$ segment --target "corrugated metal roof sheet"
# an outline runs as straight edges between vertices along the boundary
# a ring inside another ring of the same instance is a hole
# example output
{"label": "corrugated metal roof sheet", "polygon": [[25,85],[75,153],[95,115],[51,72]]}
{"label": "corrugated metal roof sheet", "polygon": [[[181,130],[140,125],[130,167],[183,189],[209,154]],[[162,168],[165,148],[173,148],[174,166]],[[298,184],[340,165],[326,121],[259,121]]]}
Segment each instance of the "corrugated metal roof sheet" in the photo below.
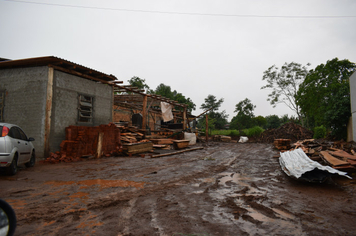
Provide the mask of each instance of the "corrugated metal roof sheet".
{"label": "corrugated metal roof sheet", "polygon": [[279,161],[282,169],[287,175],[293,178],[302,180],[310,182],[324,182],[329,176],[334,175],[340,175],[345,177],[350,178],[347,174],[348,173],[336,170],[329,166],[324,166],[315,161],[311,160],[300,148],[295,150],[282,153],[280,155]]}
{"label": "corrugated metal roof sheet", "polygon": [[53,67],[58,70],[68,73],[83,77],[87,79],[90,79],[98,81],[102,80],[107,82],[116,80],[116,77],[113,75],[109,75],[87,67],[83,66],[67,60],[60,58],[52,56],[42,57],[23,59],[16,60],[0,61],[0,69],[19,68],[31,67],[42,66],[49,66]]}

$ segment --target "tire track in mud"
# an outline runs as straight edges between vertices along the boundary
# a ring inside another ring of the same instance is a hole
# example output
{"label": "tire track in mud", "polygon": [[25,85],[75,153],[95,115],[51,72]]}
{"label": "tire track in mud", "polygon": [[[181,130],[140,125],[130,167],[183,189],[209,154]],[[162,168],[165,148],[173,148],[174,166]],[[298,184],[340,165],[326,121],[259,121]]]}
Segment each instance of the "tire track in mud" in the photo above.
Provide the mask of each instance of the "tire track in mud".
{"label": "tire track in mud", "polygon": [[[125,159],[106,159],[94,161],[98,167],[92,168],[89,162],[82,165],[72,164],[76,168],[66,167],[68,175],[77,176],[73,180],[73,184],[61,183],[57,186],[41,185],[31,185],[24,188],[6,189],[6,195],[16,200],[19,208],[19,235],[180,235],[305,235],[309,232],[314,235],[325,226],[329,226],[328,233],[337,236],[337,231],[332,228],[326,215],[319,211],[318,207],[325,207],[327,203],[305,200],[310,196],[325,199],[340,199],[325,187],[307,186],[290,181],[281,171],[277,159],[272,158],[276,153],[270,144],[243,143],[211,143],[203,150],[157,159],[143,159],[139,158]],[[132,184],[125,187],[102,188],[98,185],[84,185],[85,180],[95,177],[104,180],[122,180]],[[141,187],[134,187],[135,183],[143,183]],[[341,195],[343,191],[339,190],[335,193]],[[352,203],[350,195],[348,204]],[[345,229],[339,232],[350,232]],[[327,233],[327,229],[319,232]],[[340,214],[335,219],[340,220]],[[337,209],[338,203],[333,207]],[[309,209],[303,209],[307,205]]]}

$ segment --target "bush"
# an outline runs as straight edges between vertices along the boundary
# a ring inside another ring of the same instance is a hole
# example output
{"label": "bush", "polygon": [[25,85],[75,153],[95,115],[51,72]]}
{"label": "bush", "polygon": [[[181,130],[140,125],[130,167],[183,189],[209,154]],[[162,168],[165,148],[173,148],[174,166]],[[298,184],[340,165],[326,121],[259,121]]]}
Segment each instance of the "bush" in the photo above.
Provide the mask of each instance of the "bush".
{"label": "bush", "polygon": [[233,136],[239,136],[239,132],[236,130],[213,130],[212,133],[212,135],[218,135]]}
{"label": "bush", "polygon": [[326,128],[322,125],[318,127],[315,127],[314,130],[314,135],[313,137],[314,139],[325,138],[326,134]]}
{"label": "bush", "polygon": [[248,137],[258,137],[264,130],[264,129],[258,126],[256,126],[252,128],[246,130],[245,132]]}

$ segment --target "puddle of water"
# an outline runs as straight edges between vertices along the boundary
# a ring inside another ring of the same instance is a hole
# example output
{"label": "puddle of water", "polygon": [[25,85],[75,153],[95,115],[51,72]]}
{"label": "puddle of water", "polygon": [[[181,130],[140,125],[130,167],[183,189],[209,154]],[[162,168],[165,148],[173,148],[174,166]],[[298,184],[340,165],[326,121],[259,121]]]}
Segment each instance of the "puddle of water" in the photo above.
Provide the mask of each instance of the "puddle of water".
{"label": "puddle of water", "polygon": [[84,185],[79,188],[84,188],[93,186],[94,185],[98,185],[101,189],[105,188],[118,187],[128,187],[143,188],[145,183],[143,182],[139,182],[123,180],[114,180],[94,179],[90,179],[92,180],[74,181],[49,181],[44,183],[55,186],[71,185],[75,184],[80,185]]}
{"label": "puddle of water", "polygon": [[272,210],[284,218],[293,219],[295,219],[295,217],[291,214],[276,208],[271,208]]}

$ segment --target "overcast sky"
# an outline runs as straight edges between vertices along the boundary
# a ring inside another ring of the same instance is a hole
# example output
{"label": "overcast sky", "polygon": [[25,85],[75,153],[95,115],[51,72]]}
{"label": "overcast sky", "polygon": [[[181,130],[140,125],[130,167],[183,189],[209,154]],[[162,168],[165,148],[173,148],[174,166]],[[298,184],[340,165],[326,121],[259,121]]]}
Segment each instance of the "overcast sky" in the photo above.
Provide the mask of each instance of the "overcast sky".
{"label": "overcast sky", "polygon": [[266,83],[262,79],[263,72],[273,65],[280,67],[286,62],[311,63],[311,69],[336,57],[356,62],[356,0],[350,0],[213,0],[95,0],[30,0],[22,1],[0,0],[0,58],[17,59],[47,56],[56,56],[108,74],[112,74],[125,83],[133,76],[143,78],[152,90],[162,83],[192,99],[198,108],[192,113],[197,116],[202,112],[199,108],[209,94],[215,95],[217,99],[223,98],[224,102],[219,111],[225,110],[229,116],[229,121],[234,115],[235,105],[248,97],[256,107],[254,114],[265,116],[275,114],[281,116],[285,114],[295,115],[289,108],[281,104],[274,108],[266,101],[269,91],[259,89]]}

